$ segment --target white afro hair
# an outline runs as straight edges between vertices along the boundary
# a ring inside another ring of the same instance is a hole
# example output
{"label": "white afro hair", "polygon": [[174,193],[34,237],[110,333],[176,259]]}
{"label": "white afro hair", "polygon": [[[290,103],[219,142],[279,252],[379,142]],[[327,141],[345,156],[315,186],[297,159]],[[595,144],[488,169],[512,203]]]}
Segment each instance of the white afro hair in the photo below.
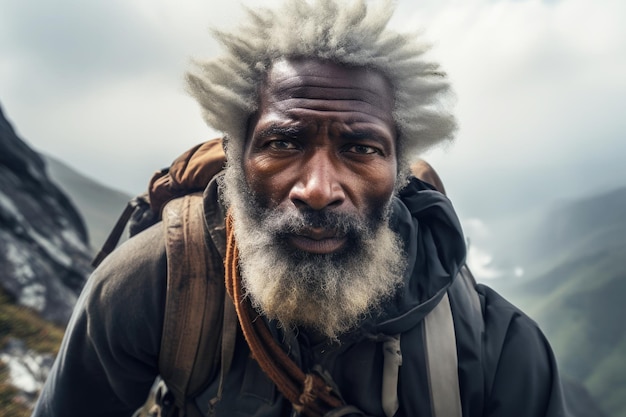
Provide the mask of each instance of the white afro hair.
{"label": "white afro hair", "polygon": [[379,72],[387,78],[394,90],[394,118],[398,132],[398,159],[401,176],[409,173],[409,164],[417,155],[439,143],[452,139],[456,126],[455,119],[446,107],[451,96],[450,86],[446,76],[437,63],[426,61],[423,56],[430,46],[420,41],[417,33],[399,33],[387,27],[393,12],[391,1],[368,2],[364,0],[345,1],[335,0],[285,0],[280,8],[246,9],[246,18],[236,32],[214,31],[214,35],[225,48],[225,54],[212,60],[196,61],[186,76],[188,89],[202,107],[205,120],[208,124],[226,135],[226,151],[230,163],[240,160],[249,119],[257,109],[259,102],[259,89],[273,63],[283,59],[308,57],[350,66],[365,67]]}

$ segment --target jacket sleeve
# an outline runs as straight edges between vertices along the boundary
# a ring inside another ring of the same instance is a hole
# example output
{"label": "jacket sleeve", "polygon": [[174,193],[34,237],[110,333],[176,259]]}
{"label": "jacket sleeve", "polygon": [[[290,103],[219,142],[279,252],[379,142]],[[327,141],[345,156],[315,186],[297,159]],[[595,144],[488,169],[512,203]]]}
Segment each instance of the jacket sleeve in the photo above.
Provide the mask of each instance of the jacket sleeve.
{"label": "jacket sleeve", "polygon": [[492,417],[562,417],[567,415],[565,408],[560,379],[554,355],[549,343],[535,322],[490,289],[482,289],[486,292],[485,319],[485,348],[487,369],[485,416]]}
{"label": "jacket sleeve", "polygon": [[116,416],[130,416],[146,399],[150,388],[158,372],[157,366],[163,320],[166,284],[166,262],[161,223],[159,223],[129,240],[112,253],[90,277],[78,301],[67,329],[59,353],[34,410],[33,417]]}

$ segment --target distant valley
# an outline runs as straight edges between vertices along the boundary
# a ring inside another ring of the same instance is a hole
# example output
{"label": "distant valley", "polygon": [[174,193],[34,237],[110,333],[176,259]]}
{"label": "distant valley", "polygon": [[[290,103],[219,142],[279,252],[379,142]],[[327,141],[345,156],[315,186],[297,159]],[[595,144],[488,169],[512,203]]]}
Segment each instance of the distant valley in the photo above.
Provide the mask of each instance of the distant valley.
{"label": "distant valley", "polygon": [[[540,323],[552,344],[563,373],[574,380],[582,381],[610,416],[626,417],[626,328],[623,321],[626,316],[626,217],[626,186],[586,198],[555,203],[549,207],[513,218],[502,220],[490,229],[490,237],[479,242],[481,250],[487,250],[493,257],[492,268],[505,273],[497,279],[484,281],[495,288]],[[518,276],[511,272],[520,267],[524,272]]]}

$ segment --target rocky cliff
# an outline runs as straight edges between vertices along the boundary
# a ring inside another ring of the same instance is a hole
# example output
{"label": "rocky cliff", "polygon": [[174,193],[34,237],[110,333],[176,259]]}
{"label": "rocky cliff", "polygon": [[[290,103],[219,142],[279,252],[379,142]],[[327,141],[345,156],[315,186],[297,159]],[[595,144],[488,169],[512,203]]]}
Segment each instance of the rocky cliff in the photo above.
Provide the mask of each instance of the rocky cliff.
{"label": "rocky cliff", "polygon": [[43,159],[18,137],[0,109],[0,285],[18,304],[30,307],[39,312],[43,318],[62,324],[68,320],[73,306],[90,270],[90,254],[87,243],[87,232],[81,217],[70,201],[47,176]]}

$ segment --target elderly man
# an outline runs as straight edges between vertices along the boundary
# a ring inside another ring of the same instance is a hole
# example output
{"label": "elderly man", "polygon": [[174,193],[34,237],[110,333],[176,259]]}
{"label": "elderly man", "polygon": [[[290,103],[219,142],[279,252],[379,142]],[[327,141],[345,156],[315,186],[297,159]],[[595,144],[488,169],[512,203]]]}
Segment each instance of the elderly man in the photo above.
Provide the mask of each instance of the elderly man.
{"label": "elderly man", "polygon": [[[226,170],[210,183],[204,196],[203,224],[226,263],[219,285],[228,287],[230,296],[224,302],[235,307],[238,325],[232,352],[217,358],[223,365],[188,398],[160,402],[160,412],[170,415],[265,416],[415,416],[457,417],[564,416],[559,379],[551,349],[537,326],[488,287],[474,284],[463,271],[465,244],[458,220],[445,196],[410,175],[410,163],[419,152],[452,137],[456,124],[444,106],[450,86],[437,64],[423,60],[425,46],[386,27],[391,14],[388,2],[378,7],[361,2],[318,1],[289,1],[277,8],[248,12],[248,18],[237,33],[217,33],[227,52],[215,60],[200,62],[187,78],[190,90],[201,105],[208,123],[225,133]],[[143,402],[160,369],[159,352],[181,342],[163,330],[168,267],[184,261],[167,257],[161,222],[133,238],[114,253],[94,273],[81,296],[54,367],[35,410],[35,416],[130,416]],[[226,328],[208,336],[211,340],[227,339]],[[205,233],[200,227],[189,233]]]}

